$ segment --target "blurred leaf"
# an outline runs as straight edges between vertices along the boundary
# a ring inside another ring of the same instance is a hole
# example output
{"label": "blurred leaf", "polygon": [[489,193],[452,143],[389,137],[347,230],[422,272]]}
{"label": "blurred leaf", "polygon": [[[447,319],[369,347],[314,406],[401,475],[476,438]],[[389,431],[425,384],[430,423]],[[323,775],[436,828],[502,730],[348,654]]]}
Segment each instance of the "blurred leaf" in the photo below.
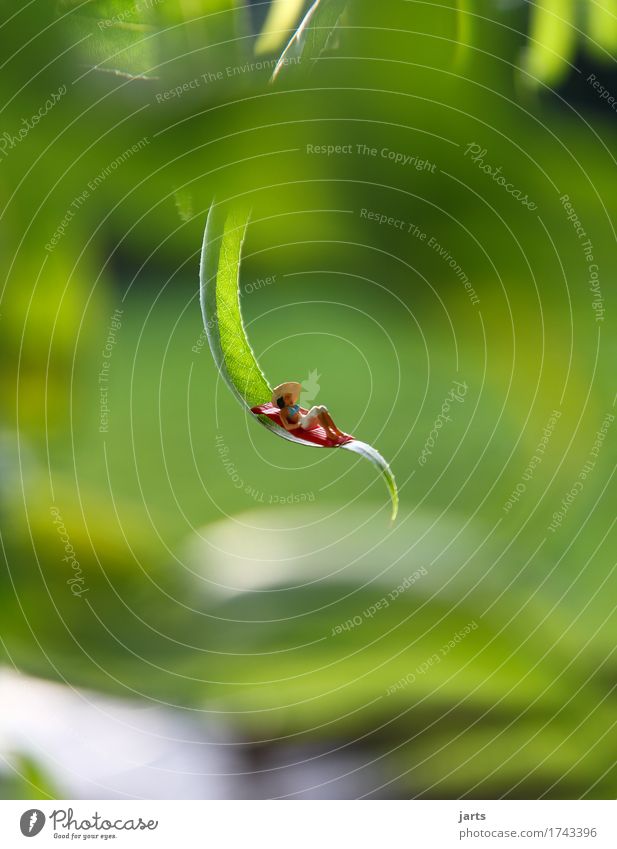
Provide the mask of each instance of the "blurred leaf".
{"label": "blurred leaf", "polygon": [[455,63],[460,70],[470,58],[470,49],[473,39],[474,23],[473,10],[470,0],[457,0],[457,47],[455,57]]}
{"label": "blurred leaf", "polygon": [[[169,597],[183,592],[184,577],[181,571],[172,569],[134,505],[105,502],[99,494],[80,489],[81,507],[72,490],[55,475],[55,491],[60,517],[52,513],[40,479],[34,477],[26,488],[27,513],[17,499],[1,504],[5,521],[0,548],[0,618],[3,623],[3,640],[0,644],[0,659],[29,674],[69,680],[74,684],[104,690],[125,691],[124,679],[142,695],[150,686],[152,695],[161,694],[162,665],[169,660],[174,670],[191,651],[186,646],[191,633],[180,634],[187,620],[186,609],[169,605]],[[174,681],[174,690],[189,698],[195,682]],[[178,642],[166,640],[157,627],[164,618]],[[173,608],[184,611],[174,626]],[[122,518],[119,526],[115,509]]]}
{"label": "blurred leaf", "polygon": [[273,52],[279,49],[288,37],[288,31],[293,28],[305,5],[305,0],[272,0],[263,28],[256,41],[255,50],[257,55]]}
{"label": "blurred leaf", "polygon": [[[569,724],[570,716],[557,720],[534,714],[517,716],[513,714],[510,721],[501,716],[493,725],[473,723],[457,726],[455,714],[448,726],[442,722],[429,733],[418,732],[411,743],[403,746],[397,757],[400,772],[411,785],[426,788],[421,795],[435,798],[461,796],[479,799],[489,797],[526,798],[543,794],[548,798],[571,798],[577,794],[576,781],[584,781],[589,787],[598,779],[598,762],[588,755],[597,739],[598,733],[592,722],[584,721],[573,729]],[[612,776],[603,776],[600,794],[612,786]],[[577,763],[576,780],[572,767]]]}
{"label": "blurred leaf", "polygon": [[7,769],[0,776],[0,799],[60,799],[62,795],[45,773],[31,757],[26,755],[19,755],[8,759]]}
{"label": "blurred leaf", "polygon": [[174,193],[174,199],[177,211],[182,221],[187,222],[193,217],[193,196],[191,191],[187,187],[177,189]]}
{"label": "blurred leaf", "polygon": [[576,40],[576,0],[539,0],[530,7],[531,16],[528,45],[525,50],[522,65],[529,76],[524,76],[524,82],[529,85],[534,85],[536,80],[549,85],[557,84],[568,71],[570,61],[573,57]]}
{"label": "blurred leaf", "polygon": [[[319,723],[325,723],[334,739],[369,733],[377,746],[381,728],[386,748],[396,739],[396,775],[412,790],[450,796],[470,792],[477,797],[530,792],[573,792],[582,780],[588,786],[614,763],[610,749],[593,752],[595,742],[614,727],[614,684],[588,677],[604,655],[585,661],[545,623],[551,596],[538,591],[537,608],[529,609],[527,588],[514,586],[503,608],[486,612],[486,605],[507,576],[520,572],[520,558],[502,559],[494,585],[482,580],[495,560],[493,552],[479,549],[487,526],[450,515],[446,519],[419,511],[386,534],[370,511],[347,510],[333,518],[312,507],[283,514],[280,509],[260,510],[203,528],[190,559],[219,597],[216,644],[238,654],[211,657],[208,674],[219,683],[207,688],[212,701],[222,709],[241,712],[238,720],[247,735],[323,734]],[[615,778],[607,773],[594,793],[608,793]],[[248,640],[258,656],[244,654]],[[468,632],[453,648],[453,635]]]}
{"label": "blurred leaf", "polygon": [[302,66],[302,72],[305,76],[326,48],[332,36],[340,18],[347,5],[347,0],[316,0],[309,10],[283,52],[275,68],[272,78],[274,80],[281,76],[283,68],[294,68],[299,62]]}
{"label": "blurred leaf", "polygon": [[161,31],[161,55],[162,75],[170,86],[174,83],[181,85],[193,78],[201,79],[203,74],[216,74],[228,67],[237,67],[248,61],[250,54],[249,45],[253,43],[249,37],[248,18],[248,5],[242,0],[183,0],[179,2],[160,1],[156,7],[156,19]]}
{"label": "blurred leaf", "polygon": [[65,25],[74,40],[81,42],[80,48],[89,66],[104,71],[136,78],[151,77],[150,73],[156,62],[152,36],[157,29],[151,25],[148,12],[155,4],[136,4],[129,6],[122,0],[95,0],[86,4],[75,0],[62,0],[58,8],[59,13],[66,16]]}
{"label": "blurred leaf", "polygon": [[587,45],[596,57],[608,60],[607,52],[614,55],[617,50],[617,0],[601,0],[601,2],[588,2],[587,7]]}

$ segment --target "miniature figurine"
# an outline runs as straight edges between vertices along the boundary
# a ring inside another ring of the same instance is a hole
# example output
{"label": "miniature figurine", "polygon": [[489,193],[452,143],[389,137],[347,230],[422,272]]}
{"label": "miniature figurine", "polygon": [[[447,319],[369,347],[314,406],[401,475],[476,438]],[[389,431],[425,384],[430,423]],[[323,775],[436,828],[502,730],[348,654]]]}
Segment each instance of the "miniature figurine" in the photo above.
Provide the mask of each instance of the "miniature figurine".
{"label": "miniature figurine", "polygon": [[335,424],[327,409],[324,405],[313,406],[309,411],[303,411],[298,402],[302,387],[299,382],[286,382],[274,388],[272,394],[272,402],[280,411],[280,419],[283,426],[287,431],[294,431],[300,429],[307,431],[321,425],[324,429],[328,438],[334,442],[349,438]]}

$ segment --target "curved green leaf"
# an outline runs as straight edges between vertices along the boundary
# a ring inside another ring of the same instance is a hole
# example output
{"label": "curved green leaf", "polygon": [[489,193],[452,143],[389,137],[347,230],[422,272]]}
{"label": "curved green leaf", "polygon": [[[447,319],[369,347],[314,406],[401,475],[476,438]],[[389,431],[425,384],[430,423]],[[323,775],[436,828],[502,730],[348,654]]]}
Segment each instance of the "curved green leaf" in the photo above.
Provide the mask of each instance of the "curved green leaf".
{"label": "curved green leaf", "polygon": [[[248,211],[238,206],[228,208],[221,204],[213,203],[206,224],[200,263],[200,300],[204,325],[212,354],[221,375],[240,402],[250,408],[269,403],[272,391],[256,359],[247,337],[241,313],[239,284],[242,248],[249,217]],[[394,477],[387,462],[376,449],[363,442],[354,439],[337,447],[351,451],[367,459],[380,470],[388,488],[392,503],[392,521],[396,517],[398,506],[398,493]],[[281,437],[303,445],[308,444],[263,415],[255,415],[260,422]]]}
{"label": "curved green leaf", "polygon": [[202,249],[200,273],[200,298],[205,329],[213,356],[223,378],[240,401],[250,407],[269,402],[271,395],[271,390],[258,364],[247,338],[241,314],[239,292],[239,275],[242,246],[248,222],[248,212],[237,207],[227,210],[221,205],[213,203],[208,216]]}
{"label": "curved green leaf", "polygon": [[398,491],[395,478],[386,460],[375,448],[364,442],[354,439],[353,441],[342,444],[340,447],[358,454],[373,463],[380,471],[390,494],[392,509],[391,520],[395,521],[398,511]]}

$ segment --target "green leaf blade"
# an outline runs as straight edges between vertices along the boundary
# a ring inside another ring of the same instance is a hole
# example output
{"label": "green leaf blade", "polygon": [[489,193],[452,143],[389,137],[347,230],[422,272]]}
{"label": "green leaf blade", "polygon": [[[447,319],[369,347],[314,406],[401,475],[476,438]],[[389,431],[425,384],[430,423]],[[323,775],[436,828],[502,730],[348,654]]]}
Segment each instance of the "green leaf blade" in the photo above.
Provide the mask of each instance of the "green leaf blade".
{"label": "green leaf blade", "polygon": [[399,501],[398,490],[395,478],[388,463],[385,459],[377,450],[367,443],[355,439],[339,447],[353,452],[363,457],[371,462],[380,472],[386,484],[390,496],[392,508],[391,517],[393,523],[397,517]]}
{"label": "green leaf blade", "polygon": [[248,341],[241,313],[239,293],[239,278],[242,247],[249,217],[248,212],[237,207],[228,210],[225,206],[213,203],[207,221],[202,250],[200,273],[200,299],[205,329],[213,356],[221,374],[240,402],[250,407],[265,403],[270,400],[271,390]]}

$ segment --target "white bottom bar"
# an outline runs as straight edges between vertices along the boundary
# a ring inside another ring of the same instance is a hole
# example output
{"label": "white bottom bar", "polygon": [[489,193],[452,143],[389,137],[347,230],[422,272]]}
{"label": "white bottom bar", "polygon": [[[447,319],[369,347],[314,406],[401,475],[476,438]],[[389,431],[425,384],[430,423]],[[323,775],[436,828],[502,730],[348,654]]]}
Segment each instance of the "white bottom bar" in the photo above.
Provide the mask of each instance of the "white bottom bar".
{"label": "white bottom bar", "polygon": [[232,801],[4,801],[0,802],[0,845],[4,848],[78,845],[139,846],[191,849],[195,847],[229,847],[243,849],[324,849],[336,848],[373,849],[383,846],[446,849],[453,847],[557,847],[561,846],[612,849],[617,846],[617,802],[609,801]]}

